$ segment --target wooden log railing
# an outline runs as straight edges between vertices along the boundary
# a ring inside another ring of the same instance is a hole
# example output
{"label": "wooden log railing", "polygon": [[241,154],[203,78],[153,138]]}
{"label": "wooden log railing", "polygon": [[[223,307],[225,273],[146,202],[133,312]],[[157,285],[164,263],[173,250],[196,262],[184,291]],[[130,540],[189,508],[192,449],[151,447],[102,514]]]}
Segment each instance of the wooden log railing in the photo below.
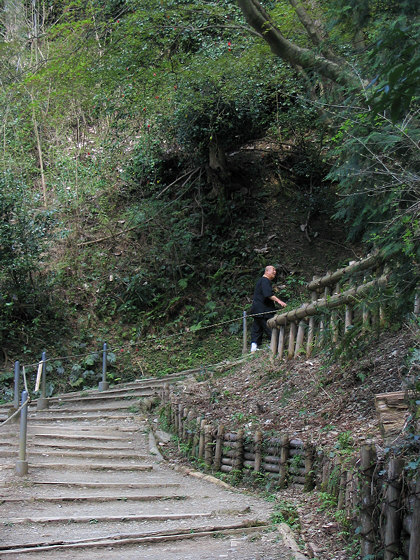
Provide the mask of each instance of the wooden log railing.
{"label": "wooden log railing", "polygon": [[268,321],[268,326],[272,329],[271,348],[272,355],[282,357],[286,354],[287,359],[294,359],[302,353],[309,357],[312,353],[315,346],[322,347],[330,340],[335,343],[353,327],[356,321],[362,325],[364,329],[374,325],[378,328],[383,328],[385,323],[383,306],[378,306],[377,312],[371,316],[367,305],[361,303],[366,301],[373,289],[383,288],[387,283],[389,275],[380,268],[381,256],[377,253],[367,258],[319,278],[315,277],[308,285],[312,300],[295,309],[276,315]]}
{"label": "wooden log railing", "polygon": [[420,560],[420,477],[408,479],[404,472],[404,461],[391,457],[387,459],[377,457],[374,442],[366,442],[359,451],[341,454],[317,449],[311,444],[285,434],[266,434],[258,427],[253,434],[240,429],[235,431],[223,425],[217,425],[197,415],[180,401],[180,397],[164,387],[161,393],[161,401],[167,422],[167,428],[175,434],[184,445],[179,447],[208,471],[220,472],[235,476],[249,477],[253,480],[264,479],[264,486],[269,482],[277,488],[282,488],[292,485],[305,491],[316,490],[328,493],[335,501],[337,509],[358,531],[361,541],[362,556],[381,554],[388,560],[404,557],[408,560]]}

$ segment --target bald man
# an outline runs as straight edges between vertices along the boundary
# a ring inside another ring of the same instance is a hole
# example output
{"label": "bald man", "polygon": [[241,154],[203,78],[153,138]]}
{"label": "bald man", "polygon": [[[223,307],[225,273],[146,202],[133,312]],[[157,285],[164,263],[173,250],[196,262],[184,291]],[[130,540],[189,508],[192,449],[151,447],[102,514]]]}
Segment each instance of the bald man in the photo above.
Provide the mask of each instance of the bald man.
{"label": "bald man", "polygon": [[261,314],[254,317],[254,321],[251,330],[251,352],[255,352],[259,346],[261,346],[264,332],[271,340],[271,330],[266,323],[274,314],[276,303],[285,308],[286,304],[273,294],[272,287],[272,282],[276,275],[276,271],[275,267],[270,265],[265,268],[264,275],[258,280],[254,290],[253,301],[251,312],[253,314]]}

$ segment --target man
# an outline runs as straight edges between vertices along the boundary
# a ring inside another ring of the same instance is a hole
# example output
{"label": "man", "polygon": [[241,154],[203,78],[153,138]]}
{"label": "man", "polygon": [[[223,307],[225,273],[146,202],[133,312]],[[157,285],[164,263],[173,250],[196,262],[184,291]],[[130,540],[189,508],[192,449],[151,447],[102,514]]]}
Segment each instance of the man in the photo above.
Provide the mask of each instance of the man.
{"label": "man", "polygon": [[251,330],[251,352],[255,352],[262,342],[264,331],[270,339],[271,337],[271,330],[267,324],[267,320],[271,318],[274,314],[275,306],[275,302],[285,308],[286,304],[273,294],[272,287],[272,282],[276,275],[276,271],[275,267],[270,265],[265,268],[264,275],[258,280],[254,290],[253,301],[251,312],[253,314],[261,314],[254,317],[254,321]]}

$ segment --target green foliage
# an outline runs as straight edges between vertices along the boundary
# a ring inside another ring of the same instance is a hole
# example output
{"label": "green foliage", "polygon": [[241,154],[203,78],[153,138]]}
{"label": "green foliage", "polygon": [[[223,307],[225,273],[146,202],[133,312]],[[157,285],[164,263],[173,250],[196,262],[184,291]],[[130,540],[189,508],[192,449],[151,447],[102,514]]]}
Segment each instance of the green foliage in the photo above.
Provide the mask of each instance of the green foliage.
{"label": "green foliage", "polygon": [[271,522],[274,524],[286,523],[292,530],[296,531],[300,531],[300,527],[299,514],[296,506],[284,500],[279,500],[276,504],[273,512],[270,518]]}

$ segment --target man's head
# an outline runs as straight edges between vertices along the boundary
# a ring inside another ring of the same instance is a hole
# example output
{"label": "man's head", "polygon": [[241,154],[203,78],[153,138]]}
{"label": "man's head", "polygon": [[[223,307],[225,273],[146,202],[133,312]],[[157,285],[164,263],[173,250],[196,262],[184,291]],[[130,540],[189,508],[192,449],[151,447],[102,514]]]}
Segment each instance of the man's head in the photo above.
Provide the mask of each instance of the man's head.
{"label": "man's head", "polygon": [[266,267],[265,270],[264,276],[268,278],[269,280],[273,280],[275,278],[276,274],[276,270],[274,266],[270,265]]}

